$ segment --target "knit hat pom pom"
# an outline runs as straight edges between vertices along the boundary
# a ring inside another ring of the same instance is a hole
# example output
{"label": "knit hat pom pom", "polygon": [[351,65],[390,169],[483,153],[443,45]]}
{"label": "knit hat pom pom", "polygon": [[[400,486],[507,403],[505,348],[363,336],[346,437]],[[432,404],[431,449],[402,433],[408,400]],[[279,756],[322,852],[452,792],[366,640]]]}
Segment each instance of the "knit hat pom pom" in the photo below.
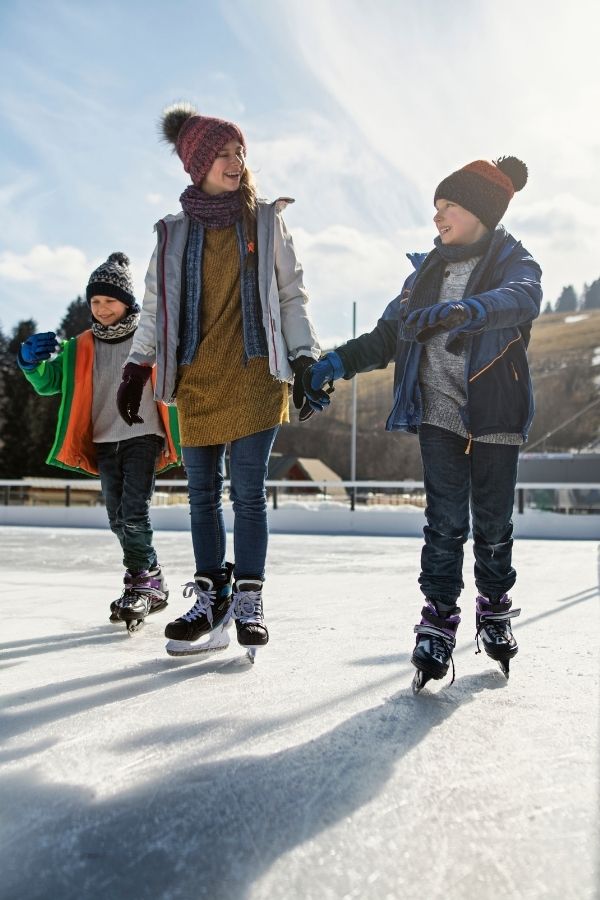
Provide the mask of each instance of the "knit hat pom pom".
{"label": "knit hat pom pom", "polygon": [[123,252],[117,251],[109,255],[107,262],[113,262],[120,265],[125,266],[130,266],[130,261],[127,255]]}
{"label": "knit hat pom pom", "polygon": [[185,103],[177,103],[164,110],[160,122],[160,126],[163,137],[167,142],[175,146],[181,129],[187,120],[191,117],[198,114],[196,110],[191,104]]}
{"label": "knit hat pom pom", "polygon": [[494,161],[495,165],[509,178],[512,183],[515,192],[519,191],[526,185],[528,178],[528,169],[524,162],[513,156],[501,157]]}

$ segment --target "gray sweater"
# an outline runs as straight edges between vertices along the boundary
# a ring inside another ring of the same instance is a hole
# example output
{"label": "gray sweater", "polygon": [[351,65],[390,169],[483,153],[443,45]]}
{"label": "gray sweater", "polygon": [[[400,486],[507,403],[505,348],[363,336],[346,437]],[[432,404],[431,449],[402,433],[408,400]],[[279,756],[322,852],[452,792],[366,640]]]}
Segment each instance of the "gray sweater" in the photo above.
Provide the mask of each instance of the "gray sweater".
{"label": "gray sweater", "polygon": [[[467,433],[460,416],[459,407],[466,405],[465,370],[466,359],[464,354],[457,356],[448,352],[446,348],[447,334],[442,333],[433,337],[424,345],[421,357],[419,372],[419,384],[422,396],[423,410],[422,423],[444,428],[468,439]],[[469,260],[446,263],[439,301],[459,300],[463,298],[471,274],[481,257],[475,257]],[[521,434],[492,434],[473,439],[480,442],[516,445],[523,443]]]}
{"label": "gray sweater", "polygon": [[92,408],[93,436],[94,443],[116,442],[126,440],[143,435],[154,434],[164,437],[165,433],[153,395],[152,385],[150,379],[144,387],[139,413],[144,423],[128,426],[119,415],[116,403],[117,392],[122,379],[122,368],[130,352],[133,334],[127,340],[117,343],[94,339],[93,396]]}

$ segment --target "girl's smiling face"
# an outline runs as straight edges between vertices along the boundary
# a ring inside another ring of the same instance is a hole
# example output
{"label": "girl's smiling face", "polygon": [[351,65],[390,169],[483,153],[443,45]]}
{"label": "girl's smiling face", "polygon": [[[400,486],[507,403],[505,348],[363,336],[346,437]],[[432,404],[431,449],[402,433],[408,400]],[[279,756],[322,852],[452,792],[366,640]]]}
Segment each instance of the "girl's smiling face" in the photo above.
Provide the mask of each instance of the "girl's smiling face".
{"label": "girl's smiling face", "polygon": [[245,151],[243,145],[235,139],[230,141],[220,150],[209,171],[200,185],[202,191],[210,195],[215,195],[236,190],[240,187],[241,177],[245,168]]}
{"label": "girl's smiling face", "polygon": [[443,244],[448,245],[466,245],[477,242],[489,231],[476,216],[458,204],[444,199],[438,199],[435,204],[436,212],[433,220],[438,230]]}

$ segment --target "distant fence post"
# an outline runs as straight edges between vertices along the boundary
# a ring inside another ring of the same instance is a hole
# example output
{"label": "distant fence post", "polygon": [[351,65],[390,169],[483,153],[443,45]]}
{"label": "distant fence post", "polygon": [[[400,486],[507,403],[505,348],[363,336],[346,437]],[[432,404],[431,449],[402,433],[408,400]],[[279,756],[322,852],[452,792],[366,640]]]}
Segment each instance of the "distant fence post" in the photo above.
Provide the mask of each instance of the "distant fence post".
{"label": "distant fence post", "polygon": [[273,508],[275,511],[278,507],[278,490],[277,486],[274,486],[272,490],[273,490]]}
{"label": "distant fence post", "polygon": [[518,513],[523,515],[524,509],[524,490],[520,487],[517,492],[518,500]]}
{"label": "distant fence post", "polygon": [[65,507],[70,507],[71,503],[70,504],[71,498],[71,487],[68,483],[65,487]]}

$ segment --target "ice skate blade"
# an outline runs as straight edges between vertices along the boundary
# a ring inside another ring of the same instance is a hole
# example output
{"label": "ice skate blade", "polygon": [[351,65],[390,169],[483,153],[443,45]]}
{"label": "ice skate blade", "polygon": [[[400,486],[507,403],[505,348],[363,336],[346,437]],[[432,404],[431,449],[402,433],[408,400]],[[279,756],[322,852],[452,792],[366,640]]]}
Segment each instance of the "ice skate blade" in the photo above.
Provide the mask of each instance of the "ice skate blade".
{"label": "ice skate blade", "polygon": [[498,665],[500,670],[504,676],[508,681],[510,673],[510,659],[505,660],[497,660]]}
{"label": "ice skate blade", "polygon": [[256,657],[258,647],[248,647],[246,650],[246,658],[253,664],[254,664]]}
{"label": "ice skate blade", "polygon": [[417,669],[414,675],[412,682],[412,690],[415,695],[419,694],[421,691],[432,678],[432,676],[426,673],[422,669]]}
{"label": "ice skate blade", "polygon": [[418,695],[428,684],[430,692],[437,693],[443,689],[443,676],[437,677],[421,669],[417,668],[411,684],[413,694]]}
{"label": "ice skate blade", "polygon": [[141,629],[144,624],[144,619],[132,619],[126,622],[127,629],[127,633],[131,636]]}
{"label": "ice skate blade", "polygon": [[201,643],[200,641],[192,642],[185,641],[169,640],[165,646],[166,651],[168,655],[176,657],[198,655],[225,650],[229,645],[229,636],[226,630],[221,631],[219,628],[219,633],[209,633],[208,640]]}

